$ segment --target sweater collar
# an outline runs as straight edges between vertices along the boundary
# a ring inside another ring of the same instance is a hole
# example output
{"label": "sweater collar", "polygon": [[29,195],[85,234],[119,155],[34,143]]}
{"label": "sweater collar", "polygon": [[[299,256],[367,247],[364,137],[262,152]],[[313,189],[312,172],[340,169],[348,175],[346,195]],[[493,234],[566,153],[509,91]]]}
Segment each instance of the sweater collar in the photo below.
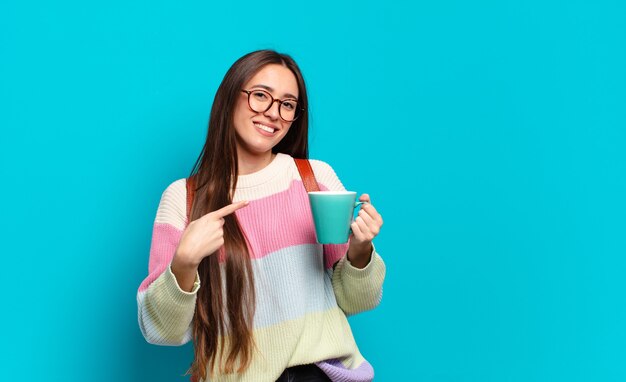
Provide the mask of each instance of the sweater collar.
{"label": "sweater collar", "polygon": [[284,173],[293,159],[289,155],[281,153],[277,153],[276,157],[266,167],[254,173],[238,176],[237,185],[237,189],[254,187],[268,182],[281,173]]}

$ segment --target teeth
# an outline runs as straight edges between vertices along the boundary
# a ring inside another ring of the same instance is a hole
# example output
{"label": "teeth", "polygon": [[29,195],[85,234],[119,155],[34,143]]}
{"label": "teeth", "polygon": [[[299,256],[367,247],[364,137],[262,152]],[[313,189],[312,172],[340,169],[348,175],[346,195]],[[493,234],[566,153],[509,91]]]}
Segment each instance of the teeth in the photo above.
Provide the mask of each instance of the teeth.
{"label": "teeth", "polygon": [[272,133],[273,133],[275,129],[272,128],[259,123],[255,123],[255,127],[256,126],[261,129],[267,132]]}

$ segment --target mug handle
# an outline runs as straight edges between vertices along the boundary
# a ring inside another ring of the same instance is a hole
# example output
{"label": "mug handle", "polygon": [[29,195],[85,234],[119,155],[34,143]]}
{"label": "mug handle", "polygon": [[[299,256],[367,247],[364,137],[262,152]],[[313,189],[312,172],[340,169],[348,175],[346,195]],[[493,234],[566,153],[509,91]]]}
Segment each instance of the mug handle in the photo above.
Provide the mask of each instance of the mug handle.
{"label": "mug handle", "polygon": [[[364,204],[369,204],[369,202],[365,202],[357,201],[354,205],[355,211],[356,213],[356,208],[359,207]],[[352,230],[351,227],[349,230],[349,234],[352,234]],[[354,218],[351,220],[354,221]]]}

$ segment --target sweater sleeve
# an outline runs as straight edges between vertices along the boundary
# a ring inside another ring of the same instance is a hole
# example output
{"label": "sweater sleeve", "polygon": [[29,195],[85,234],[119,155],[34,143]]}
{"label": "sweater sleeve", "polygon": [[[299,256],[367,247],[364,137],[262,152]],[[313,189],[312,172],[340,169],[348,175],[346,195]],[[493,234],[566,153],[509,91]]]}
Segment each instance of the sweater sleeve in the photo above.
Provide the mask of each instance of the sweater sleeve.
{"label": "sweater sleeve", "polygon": [[187,223],[186,212],[186,191],[185,180],[181,179],[173,183],[164,191],[158,208],[153,230],[148,270],[148,275],[140,285],[137,295],[139,325],[144,338],[150,343],[162,345],[181,345],[191,340],[191,324],[194,314],[197,292],[201,283],[197,274],[192,292],[186,292],[181,289],[170,267],[174,254]]}
{"label": "sweater sleeve", "polygon": [[345,255],[339,260],[333,272],[332,281],[333,288],[338,304],[345,313],[349,315],[354,314],[373,309],[378,306],[382,298],[382,286],[386,272],[385,265],[381,257],[377,254],[374,248],[371,255],[370,262],[362,269],[357,268],[352,265]]}
{"label": "sweater sleeve", "polygon": [[[374,248],[371,255],[370,261],[365,268],[361,269],[354,267],[347,258],[348,243],[336,245],[324,245],[324,254],[325,266],[332,275],[332,285],[338,305],[348,315],[354,314],[375,308],[380,302],[382,298],[382,286],[386,272],[385,265],[381,257]],[[332,168],[327,164],[321,161],[311,160],[311,164],[317,180],[322,190],[337,191],[345,191],[344,187]]]}

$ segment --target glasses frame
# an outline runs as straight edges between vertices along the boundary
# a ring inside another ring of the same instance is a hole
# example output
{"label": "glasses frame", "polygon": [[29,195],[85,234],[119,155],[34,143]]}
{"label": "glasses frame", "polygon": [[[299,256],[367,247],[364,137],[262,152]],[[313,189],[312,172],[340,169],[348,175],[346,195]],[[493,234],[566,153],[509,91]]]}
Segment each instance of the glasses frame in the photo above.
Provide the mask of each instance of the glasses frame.
{"label": "glasses frame", "polygon": [[[261,89],[257,89],[249,90],[241,89],[242,92],[247,94],[248,105],[251,110],[258,113],[264,113],[271,109],[271,108],[275,102],[279,102],[278,112],[281,119],[286,122],[292,122],[299,118],[304,109],[305,108],[301,107],[297,99],[288,98],[283,100],[273,97],[268,91]],[[261,111],[256,110],[252,108],[250,101],[251,94],[256,91],[260,91],[266,93],[270,97],[271,101],[266,109]],[[290,120],[285,119],[282,115],[281,111],[282,103],[290,100],[296,102],[296,106],[294,119]]]}

